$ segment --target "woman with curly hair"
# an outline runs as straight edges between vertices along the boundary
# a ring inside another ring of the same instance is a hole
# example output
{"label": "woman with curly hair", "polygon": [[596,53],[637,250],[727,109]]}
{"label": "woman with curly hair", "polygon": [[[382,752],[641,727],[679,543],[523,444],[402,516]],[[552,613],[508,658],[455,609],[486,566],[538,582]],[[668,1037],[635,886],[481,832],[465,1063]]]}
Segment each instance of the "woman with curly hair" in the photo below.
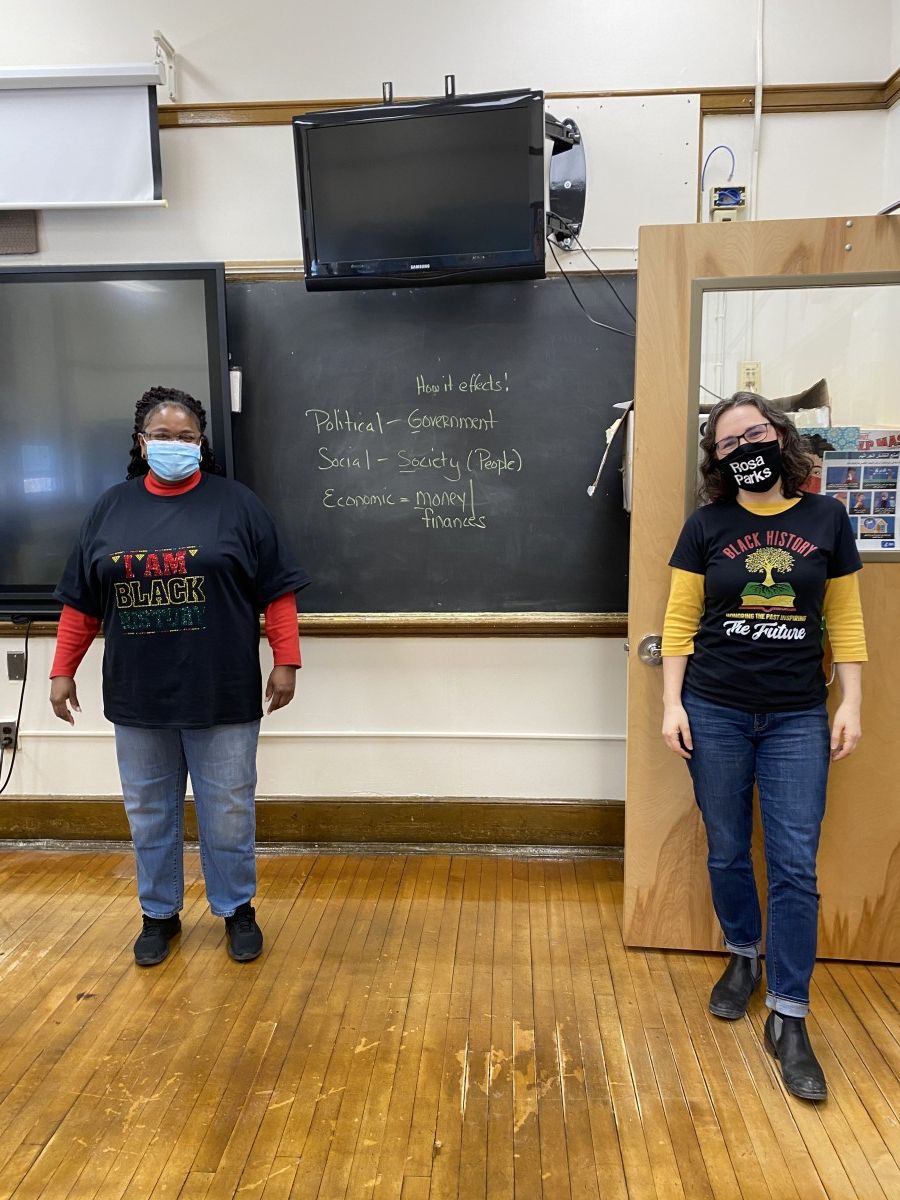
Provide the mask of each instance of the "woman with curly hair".
{"label": "woman with curly hair", "polygon": [[[708,866],[714,906],[730,956],[723,975],[713,988],[708,1008],[717,1018],[741,1018],[761,980],[761,915],[751,858],[753,784],[758,787],[768,878],[765,1046],[778,1061],[787,1090],[805,1100],[824,1100],[828,1087],[806,1032],[810,980],[815,962],[818,913],[816,858],[830,763],[850,755],[860,739],[861,667],[867,657],[856,573],[862,567],[847,513],[836,498],[801,491],[813,465],[791,420],[760,396],[741,391],[712,408],[701,441],[701,505],[685,523],[670,561],[672,581],[663,634],[664,698],[663,736],[669,749],[686,760],[708,839]],[[827,627],[843,697],[829,734],[823,661],[823,627]]]}
{"label": "woman with curly hair", "polygon": [[56,716],[72,725],[79,709],[74,675],[100,626],[104,631],[103,689],[105,717],[113,723],[122,789],[134,845],[143,928],[134,945],[135,962],[146,967],[163,961],[181,927],[179,913],[183,905],[183,808],[188,773],[195,798],[202,868],[211,911],[224,919],[228,952],[235,961],[251,961],[262,952],[263,939],[252,903],[256,890],[255,837],[256,748],[262,712],[258,616],[263,609],[274,661],[265,692],[269,713],[291,702],[300,660],[295,595],[310,580],[287,556],[271,517],[257,497],[240,483],[224,478],[205,437],[206,413],[194,398],[179,389],[154,387],[137,404],[127,480],[102,495],[86,519],[55,595],[63,603],[49,699]]}

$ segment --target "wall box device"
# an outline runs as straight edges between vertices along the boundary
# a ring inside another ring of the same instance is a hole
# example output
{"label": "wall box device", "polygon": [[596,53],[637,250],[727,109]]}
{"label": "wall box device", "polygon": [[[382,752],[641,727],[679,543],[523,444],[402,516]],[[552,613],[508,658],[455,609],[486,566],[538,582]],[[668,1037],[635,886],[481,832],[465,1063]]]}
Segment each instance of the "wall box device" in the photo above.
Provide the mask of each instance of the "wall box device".
{"label": "wall box device", "polygon": [[102,267],[0,268],[0,414],[0,507],[5,521],[0,543],[0,621],[23,617],[56,617],[61,607],[52,595],[85,517],[105,490],[124,481],[130,464],[135,405],[148,388],[159,385],[177,387],[201,401],[209,416],[207,436],[218,461],[231,473],[231,410],[227,368],[224,296],[224,267],[220,264],[135,264]]}
{"label": "wall box device", "polygon": [[759,361],[746,360],[739,363],[737,386],[738,391],[748,391],[757,394],[761,394],[761,365]]}
{"label": "wall box device", "polygon": [[742,185],[713,186],[710,193],[710,219],[715,222],[728,222],[746,219],[747,206],[746,201],[746,188]]}
{"label": "wall box device", "polygon": [[457,96],[303,114],[293,120],[306,284],[309,290],[427,284],[544,277],[544,115],[542,91],[520,91]]}

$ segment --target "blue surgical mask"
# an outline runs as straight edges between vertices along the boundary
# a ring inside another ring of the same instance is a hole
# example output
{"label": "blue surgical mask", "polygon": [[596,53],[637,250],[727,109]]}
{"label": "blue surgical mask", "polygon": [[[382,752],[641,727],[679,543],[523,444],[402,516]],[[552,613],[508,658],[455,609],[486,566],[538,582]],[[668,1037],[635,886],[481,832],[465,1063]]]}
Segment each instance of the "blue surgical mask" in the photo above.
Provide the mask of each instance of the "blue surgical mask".
{"label": "blue surgical mask", "polygon": [[146,444],[148,465],[156,476],[169,482],[179,482],[191,476],[199,467],[201,455],[201,447],[195,444],[182,442],[177,440],[169,441],[147,440]]}

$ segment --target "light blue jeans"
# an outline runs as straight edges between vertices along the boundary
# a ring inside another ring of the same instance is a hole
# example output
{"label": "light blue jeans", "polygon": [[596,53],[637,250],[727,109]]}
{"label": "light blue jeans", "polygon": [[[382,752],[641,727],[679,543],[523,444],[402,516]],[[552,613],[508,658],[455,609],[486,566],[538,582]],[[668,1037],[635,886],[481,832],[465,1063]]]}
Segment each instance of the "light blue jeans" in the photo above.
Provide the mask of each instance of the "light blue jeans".
{"label": "light blue jeans", "polygon": [[144,914],[163,919],[182,910],[184,895],[183,845],[184,841],[183,812],[188,773],[192,782],[198,826],[201,863],[211,912],[219,917],[230,917],[241,904],[252,901],[256,891],[255,822],[256,755],[260,721],[199,729],[149,728],[115,725],[116,749],[124,799],[135,851],[139,900]]}

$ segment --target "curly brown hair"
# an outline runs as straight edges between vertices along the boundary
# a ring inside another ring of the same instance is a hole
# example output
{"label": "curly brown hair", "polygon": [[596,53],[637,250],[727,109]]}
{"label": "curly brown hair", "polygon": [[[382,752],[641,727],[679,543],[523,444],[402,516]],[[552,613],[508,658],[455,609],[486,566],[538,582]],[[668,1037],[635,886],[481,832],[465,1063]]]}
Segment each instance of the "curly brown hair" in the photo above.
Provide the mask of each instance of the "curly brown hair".
{"label": "curly brown hair", "polygon": [[136,404],[132,444],[126,478],[130,480],[147,474],[149,467],[141,453],[138,435],[144,431],[150,416],[160,408],[175,407],[196,419],[202,436],[200,469],[212,474],[225,475],[224,470],[216,460],[205,436],[207,421],[206,413],[202,405],[194,397],[179,389],[157,386],[147,390]]}
{"label": "curly brown hair", "polygon": [[701,500],[709,502],[736,498],[738,489],[733,476],[720,472],[715,454],[716,428],[721,414],[741,406],[754,406],[765,420],[770,423],[781,437],[781,457],[782,463],[781,482],[784,495],[788,498],[798,496],[815,463],[805,447],[805,440],[785,413],[772,405],[763,397],[752,392],[742,391],[717,403],[708,416],[700,442],[701,459],[699,467],[701,479],[699,490]]}

